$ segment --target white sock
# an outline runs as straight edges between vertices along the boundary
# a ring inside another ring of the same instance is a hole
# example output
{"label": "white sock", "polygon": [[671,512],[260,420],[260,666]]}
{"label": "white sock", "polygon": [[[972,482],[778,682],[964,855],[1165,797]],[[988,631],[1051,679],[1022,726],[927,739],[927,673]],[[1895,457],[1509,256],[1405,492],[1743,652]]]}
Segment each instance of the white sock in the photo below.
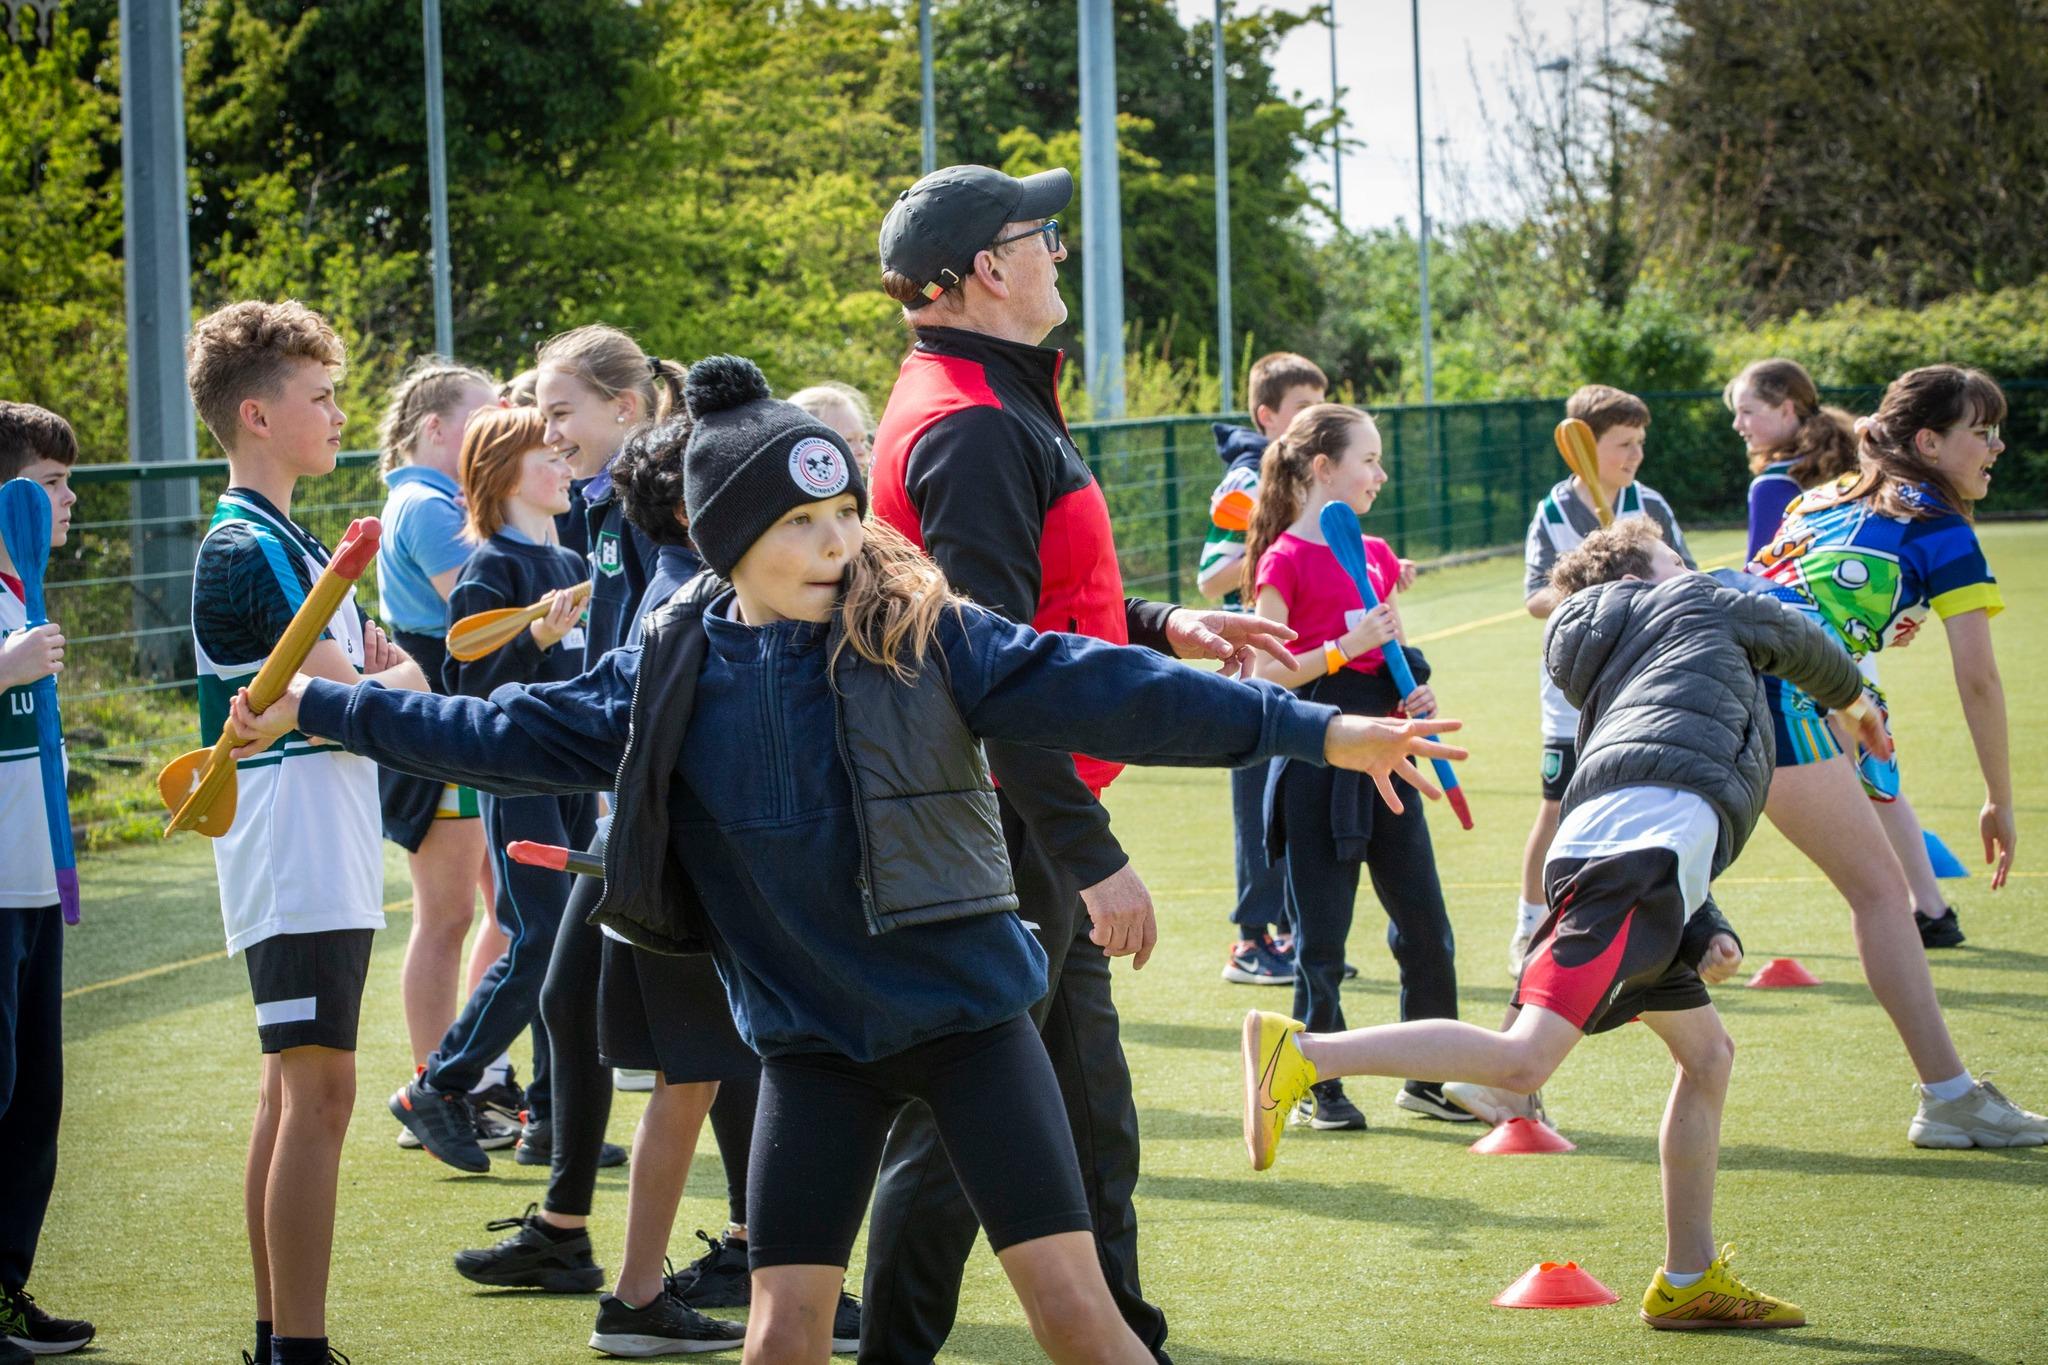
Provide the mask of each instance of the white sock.
{"label": "white sock", "polygon": [[508,1052],[502,1054],[485,1068],[478,1083],[473,1088],[471,1093],[479,1093],[494,1086],[508,1081],[512,1063]]}
{"label": "white sock", "polygon": [[1547,905],[1518,899],[1518,929],[1520,933],[1532,935],[1549,913]]}
{"label": "white sock", "polygon": [[1922,1086],[1929,1097],[1940,1102],[1947,1102],[1959,1099],[1970,1092],[1976,1083],[1970,1072],[1966,1070],[1957,1076],[1946,1080]]}
{"label": "white sock", "polygon": [[1682,1289],[1698,1283],[1704,1277],[1704,1272],[1676,1273],[1667,1270],[1663,1271],[1665,1281],[1673,1288]]}

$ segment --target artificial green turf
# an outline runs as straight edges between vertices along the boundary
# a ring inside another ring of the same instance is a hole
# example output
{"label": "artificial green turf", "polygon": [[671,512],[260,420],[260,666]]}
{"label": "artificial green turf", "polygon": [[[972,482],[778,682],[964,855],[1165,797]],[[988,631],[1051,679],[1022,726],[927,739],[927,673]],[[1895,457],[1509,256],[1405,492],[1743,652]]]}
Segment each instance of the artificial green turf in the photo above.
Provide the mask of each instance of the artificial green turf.
{"label": "artificial green turf", "polygon": [[[1553,1117],[1580,1150],[1562,1158],[1486,1159],[1463,1150],[1478,1133],[1393,1110],[1393,1082],[1354,1082],[1369,1134],[1291,1133],[1273,1173],[1251,1174],[1239,1139],[1236,1025],[1247,1005],[1284,1009],[1287,994],[1219,981],[1231,877],[1227,789],[1221,773],[1132,772],[1112,792],[1116,826],[1160,905],[1163,945],[1143,974],[1118,966],[1118,996],[1146,1139],[1141,1205],[1145,1286],[1168,1312],[1179,1362],[1746,1360],[2000,1362],[2042,1358],[2048,1153],[1926,1153],[1904,1141],[1914,1099],[1903,1051],[1859,979],[1844,905],[1766,828],[1717,892],[1757,962],[1794,953],[1825,980],[1815,991],[1718,993],[1740,1051],[1724,1134],[1718,1235],[1741,1244],[1738,1272],[1807,1308],[1812,1326],[1786,1334],[1651,1334],[1632,1308],[1660,1254],[1655,1131],[1671,1068],[1645,1029],[1600,1036],[1571,1057],[1545,1091]],[[66,1006],[70,1089],[57,1192],[33,1286],[52,1310],[96,1318],[103,1361],[168,1362],[239,1360],[251,1313],[238,1184],[257,1058],[243,966],[215,959],[74,997]],[[501,1159],[488,1177],[461,1177],[395,1145],[383,1100],[408,1067],[395,983],[407,918],[392,914],[365,1003],[358,1108],[345,1159],[329,1324],[337,1346],[366,1362],[584,1361],[594,1302],[482,1291],[453,1275],[451,1252],[495,1239],[481,1225],[540,1198],[543,1174]],[[1935,976],[1965,1058],[2034,1109],[2048,1108],[2048,893],[2041,832],[2048,809],[2048,526],[1991,525],[1983,534],[2009,606],[1995,630],[2014,726],[2021,869],[1996,897],[1980,874],[1953,887],[1971,942],[1935,956]],[[1479,829],[1464,834],[1444,810],[1431,815],[1461,953],[1466,1017],[1493,1022],[1508,986],[1502,959],[1537,773],[1534,622],[1517,616],[1428,642],[1445,711],[1468,719],[1466,779]],[[72,988],[217,951],[220,931],[205,843],[184,835],[172,843],[93,856],[82,870],[88,917],[66,946]],[[1909,792],[1926,822],[1969,862],[1981,790],[1938,627],[1885,663]],[[1520,564],[1510,558],[1426,575],[1404,608],[1421,636],[1514,610]],[[1008,1363],[1039,1358],[992,1257],[975,1256],[947,1360]],[[1623,1296],[1620,1306],[1575,1312],[1505,1312],[1487,1302],[1533,1262],[1574,1257]],[[1394,977],[1368,891],[1349,954],[1363,972],[1346,994],[1352,1024],[1392,1019]],[[678,1221],[677,1260],[701,1249],[688,1230],[723,1220],[723,1175],[707,1135]],[[616,1267],[626,1180],[612,1171],[600,1179],[596,1234],[600,1260]],[[625,1140],[641,1100],[619,1096],[612,1135]],[[1699,536],[1702,557],[1731,556],[1736,537]],[[390,896],[404,897],[403,859],[392,858]]]}

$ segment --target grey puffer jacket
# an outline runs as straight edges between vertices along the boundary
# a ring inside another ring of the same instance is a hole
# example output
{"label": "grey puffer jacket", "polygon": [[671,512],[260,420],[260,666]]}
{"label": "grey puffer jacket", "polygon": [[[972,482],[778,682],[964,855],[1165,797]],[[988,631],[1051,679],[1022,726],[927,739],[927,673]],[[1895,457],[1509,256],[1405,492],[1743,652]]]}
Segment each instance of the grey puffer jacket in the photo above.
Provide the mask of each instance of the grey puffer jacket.
{"label": "grey puffer jacket", "polygon": [[1633,579],[1595,585],[1572,595],[1551,615],[1545,637],[1545,663],[1550,677],[1580,711],[1578,767],[1562,799],[1563,811],[1601,794],[1628,786],[1661,786],[1696,792],[1711,804],[1721,823],[1713,869],[1716,876],[1739,854],[1763,810],[1773,770],[1773,736],[1760,673],[1782,677],[1830,708],[1848,706],[1860,692],[1860,673],[1833,635],[1803,613],[1772,598],[1727,588],[1700,573],[1655,584]]}

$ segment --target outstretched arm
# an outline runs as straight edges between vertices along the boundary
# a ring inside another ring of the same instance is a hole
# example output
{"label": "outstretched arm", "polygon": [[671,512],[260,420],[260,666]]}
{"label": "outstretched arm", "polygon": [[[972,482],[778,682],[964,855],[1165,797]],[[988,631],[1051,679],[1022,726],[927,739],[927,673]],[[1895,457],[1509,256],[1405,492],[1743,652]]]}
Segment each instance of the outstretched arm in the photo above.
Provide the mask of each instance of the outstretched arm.
{"label": "outstretched arm", "polygon": [[2002,888],[2013,862],[2016,833],[2012,793],[2007,716],[2003,688],[1992,645],[1988,612],[1982,609],[1959,613],[1944,619],[1960,701],[1985,782],[1985,804],[1980,814],[1980,828],[1987,865],[1995,862],[1992,889]]}
{"label": "outstretched arm", "polygon": [[294,727],[328,738],[387,767],[437,780],[467,784],[504,796],[608,790],[624,747],[637,649],[609,652],[589,673],[561,683],[500,688],[488,699],[393,691],[370,682],[349,686],[300,674],[278,701],[259,715],[249,708],[246,688],[235,697],[232,714],[238,731],[253,738],[234,752],[238,758],[252,757]]}
{"label": "outstretched arm", "polygon": [[1717,587],[1717,598],[1753,666],[1759,671],[1781,677],[1829,708],[1847,708],[1859,699],[1862,688],[1862,675],[1840,642],[1810,614],[1768,595]]}

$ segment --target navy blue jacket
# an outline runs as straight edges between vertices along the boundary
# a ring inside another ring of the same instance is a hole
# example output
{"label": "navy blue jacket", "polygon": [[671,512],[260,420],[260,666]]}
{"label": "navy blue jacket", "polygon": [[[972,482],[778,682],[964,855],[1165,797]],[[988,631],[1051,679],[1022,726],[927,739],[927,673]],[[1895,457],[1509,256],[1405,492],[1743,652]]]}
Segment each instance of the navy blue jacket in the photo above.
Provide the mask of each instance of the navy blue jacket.
{"label": "navy blue jacket", "polygon": [[[985,1028],[1024,1013],[1045,992],[1045,956],[1014,914],[993,914],[871,934],[856,886],[862,851],[825,668],[824,626],[784,622],[754,629],[730,619],[728,597],[705,615],[708,645],[672,793],[670,837],[714,928],[714,954],[741,1036],[762,1055],[832,1051],[862,1061],[887,1056],[935,1036]],[[941,620],[936,661],[967,726],[984,738],[1085,750],[1120,762],[1237,767],[1277,756],[1319,761],[1332,709],[1302,702],[1275,686],[1232,682],[1143,650],[1023,627],[972,606]],[[508,794],[608,789],[622,755],[640,651],[630,646],[605,656],[580,678],[552,685],[501,688],[486,701],[313,681],[301,706],[301,726],[392,766]]]}
{"label": "navy blue jacket", "polygon": [[703,570],[705,566],[693,548],[687,545],[661,544],[656,547],[653,573],[639,603],[633,613],[624,645],[640,644],[646,616],[664,605],[683,586]]}
{"label": "navy blue jacket", "polygon": [[578,495],[583,503],[587,537],[584,541],[593,583],[586,619],[586,661],[593,664],[603,654],[624,644],[655,568],[657,547],[626,519],[607,470],[584,484]]}
{"label": "navy blue jacket", "polygon": [[[475,613],[536,603],[548,592],[572,587],[584,580],[587,568],[576,553],[556,545],[542,545],[501,531],[473,550],[448,598],[450,620],[457,620]],[[543,652],[529,631],[522,631],[512,641],[482,658],[465,663],[448,654],[442,661],[440,691],[484,698],[502,684],[560,681],[582,672],[583,653],[573,634]]]}
{"label": "navy blue jacket", "polygon": [[1265,451],[1270,443],[1269,439],[1253,428],[1217,423],[1211,425],[1217,442],[1219,456],[1225,467],[1225,476],[1241,467],[1248,467],[1256,473]]}

